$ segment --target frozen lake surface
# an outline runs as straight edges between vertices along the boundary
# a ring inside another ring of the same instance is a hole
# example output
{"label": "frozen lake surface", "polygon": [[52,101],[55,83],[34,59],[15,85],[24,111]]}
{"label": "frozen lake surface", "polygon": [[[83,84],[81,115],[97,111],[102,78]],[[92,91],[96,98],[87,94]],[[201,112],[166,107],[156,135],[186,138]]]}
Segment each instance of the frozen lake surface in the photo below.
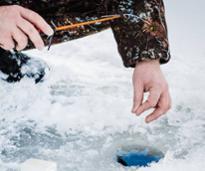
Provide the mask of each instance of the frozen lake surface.
{"label": "frozen lake surface", "polygon": [[0,114],[0,156],[1,162],[0,167],[1,171],[14,170],[18,170],[19,164],[29,158],[35,158],[56,161],[59,167],[59,171],[101,171],[136,170],[136,168],[125,168],[116,162],[116,154],[118,150],[125,148],[134,148],[140,146],[149,146],[158,149],[164,153],[165,158],[158,163],[146,168],[140,168],[139,171],[164,170],[168,171],[179,170],[201,170],[205,165],[205,132],[204,91],[205,83],[201,74],[205,73],[204,62],[198,63],[194,60],[181,62],[183,60],[180,56],[174,57],[172,61],[167,65],[162,66],[165,74],[170,84],[173,101],[173,107],[167,116],[154,123],[148,125],[144,123],[144,116],[140,117],[136,117],[130,112],[132,104],[132,92],[131,77],[132,69],[126,69],[122,67],[121,60],[117,53],[111,31],[108,30],[102,33],[72,42],[66,43],[62,45],[53,47],[50,52],[45,51],[41,52],[34,51],[28,52],[32,56],[41,56],[49,65],[51,69],[50,74],[42,84],[35,85],[30,80],[26,79],[19,83],[15,84],[8,84],[2,81],[0,83]]}
{"label": "frozen lake surface", "polygon": [[[40,57],[49,64],[51,71],[43,83],[36,85],[27,78],[16,84],[8,84],[0,80],[0,171],[18,171],[20,163],[30,158],[36,158],[58,162],[58,171],[132,171],[138,168],[125,168],[116,162],[116,153],[122,149],[133,149],[140,146],[146,146],[155,148],[164,153],[165,158],[158,163],[154,163],[149,167],[137,169],[141,171],[179,171],[183,170],[190,171],[198,171],[205,167],[205,95],[204,91],[205,83],[205,64],[203,48],[193,49],[184,50],[186,41],[182,36],[187,34],[185,28],[179,31],[175,16],[182,15],[179,8],[172,16],[171,8],[168,8],[168,18],[171,32],[170,36],[173,50],[173,56],[170,63],[162,67],[170,86],[173,102],[173,108],[166,116],[155,122],[148,125],[144,123],[145,114],[139,118],[131,114],[132,98],[132,86],[131,81],[132,69],[125,69],[122,65],[112,34],[110,30],[82,39],[55,46],[48,52],[29,51],[28,54],[36,57]],[[197,44],[193,39],[193,43],[187,42],[188,47],[197,48]],[[196,30],[192,34],[199,34]],[[166,3],[172,6],[171,1]],[[199,46],[205,45],[199,42]],[[184,22],[180,25],[189,24]],[[178,18],[184,21],[183,17]]]}

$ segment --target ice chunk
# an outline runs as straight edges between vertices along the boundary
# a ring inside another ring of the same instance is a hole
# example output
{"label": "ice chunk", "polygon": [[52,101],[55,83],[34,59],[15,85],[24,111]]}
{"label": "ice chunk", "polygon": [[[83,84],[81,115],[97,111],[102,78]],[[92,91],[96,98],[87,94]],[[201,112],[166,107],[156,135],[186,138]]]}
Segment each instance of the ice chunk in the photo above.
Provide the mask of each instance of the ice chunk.
{"label": "ice chunk", "polygon": [[56,163],[51,161],[47,161],[35,159],[30,159],[28,160],[27,160],[23,163],[21,164],[20,169],[21,167],[20,171],[57,171],[57,165]]}

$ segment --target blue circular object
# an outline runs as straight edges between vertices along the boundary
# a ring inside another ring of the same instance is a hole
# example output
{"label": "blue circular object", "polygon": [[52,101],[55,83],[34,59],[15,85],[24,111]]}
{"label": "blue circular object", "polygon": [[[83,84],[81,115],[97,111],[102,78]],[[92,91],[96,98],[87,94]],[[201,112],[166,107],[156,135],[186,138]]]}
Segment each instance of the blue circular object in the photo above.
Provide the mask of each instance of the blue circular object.
{"label": "blue circular object", "polygon": [[145,148],[141,148],[127,151],[121,150],[119,151],[117,155],[117,159],[118,163],[119,163],[125,166],[129,167],[133,166],[140,167],[144,167],[148,166],[152,163],[155,162],[159,162],[164,156],[162,152],[146,147]]}

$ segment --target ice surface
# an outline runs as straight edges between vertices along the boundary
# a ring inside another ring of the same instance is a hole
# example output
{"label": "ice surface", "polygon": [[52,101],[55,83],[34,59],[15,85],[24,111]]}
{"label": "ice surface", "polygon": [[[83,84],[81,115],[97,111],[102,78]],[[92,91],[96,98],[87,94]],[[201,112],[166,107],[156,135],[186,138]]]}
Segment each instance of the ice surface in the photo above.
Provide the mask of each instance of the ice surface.
{"label": "ice surface", "polygon": [[[173,101],[173,108],[165,117],[147,126],[144,122],[145,113],[142,117],[137,117],[131,114],[132,98],[132,90],[131,77],[132,69],[125,69],[122,65],[111,31],[109,30],[99,34],[75,41],[52,47],[51,51],[47,52],[30,51],[28,54],[42,58],[47,61],[51,69],[50,73],[44,83],[36,85],[28,79],[24,79],[22,82],[10,85],[0,80],[0,171],[19,171],[21,163],[30,158],[39,158],[43,160],[54,161],[58,164],[58,171],[133,171],[137,168],[125,168],[116,162],[116,154],[119,149],[128,147],[151,146],[163,152],[166,157],[158,163],[146,168],[140,168],[139,171],[179,171],[183,170],[190,171],[198,171],[205,167],[205,105],[204,107],[205,95],[204,91],[205,83],[204,77],[205,69],[205,65],[204,54],[196,49],[195,56],[189,55],[184,55],[183,51],[178,51],[174,46],[172,61],[167,65],[161,66],[169,82]],[[180,27],[171,23],[171,44],[178,42],[178,36],[174,37],[173,27]],[[171,14],[169,8],[168,18],[170,22]],[[178,11],[180,15],[182,11]]]}
{"label": "ice surface", "polygon": [[27,160],[23,163],[21,165],[20,171],[57,171],[57,165],[56,163],[51,161],[47,161],[36,159],[30,159],[28,160]]}

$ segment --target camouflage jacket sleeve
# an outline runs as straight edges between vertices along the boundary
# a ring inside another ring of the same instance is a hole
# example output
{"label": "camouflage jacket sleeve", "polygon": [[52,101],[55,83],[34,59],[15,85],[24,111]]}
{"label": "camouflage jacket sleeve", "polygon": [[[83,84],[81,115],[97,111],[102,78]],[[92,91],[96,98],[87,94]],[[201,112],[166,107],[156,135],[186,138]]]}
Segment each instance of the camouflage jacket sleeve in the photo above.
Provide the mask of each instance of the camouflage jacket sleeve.
{"label": "camouflage jacket sleeve", "polygon": [[4,1],[0,0],[0,6],[9,5],[9,3]]}
{"label": "camouflage jacket sleeve", "polygon": [[167,63],[170,58],[169,46],[167,34],[167,28],[165,18],[165,12],[164,5],[162,0],[120,0],[114,4],[115,9],[117,5],[117,10],[123,17],[123,19],[116,21],[112,23],[112,27],[118,46],[119,53],[121,54],[125,67],[133,67],[137,64],[135,63],[146,60],[159,59],[161,64]]}

